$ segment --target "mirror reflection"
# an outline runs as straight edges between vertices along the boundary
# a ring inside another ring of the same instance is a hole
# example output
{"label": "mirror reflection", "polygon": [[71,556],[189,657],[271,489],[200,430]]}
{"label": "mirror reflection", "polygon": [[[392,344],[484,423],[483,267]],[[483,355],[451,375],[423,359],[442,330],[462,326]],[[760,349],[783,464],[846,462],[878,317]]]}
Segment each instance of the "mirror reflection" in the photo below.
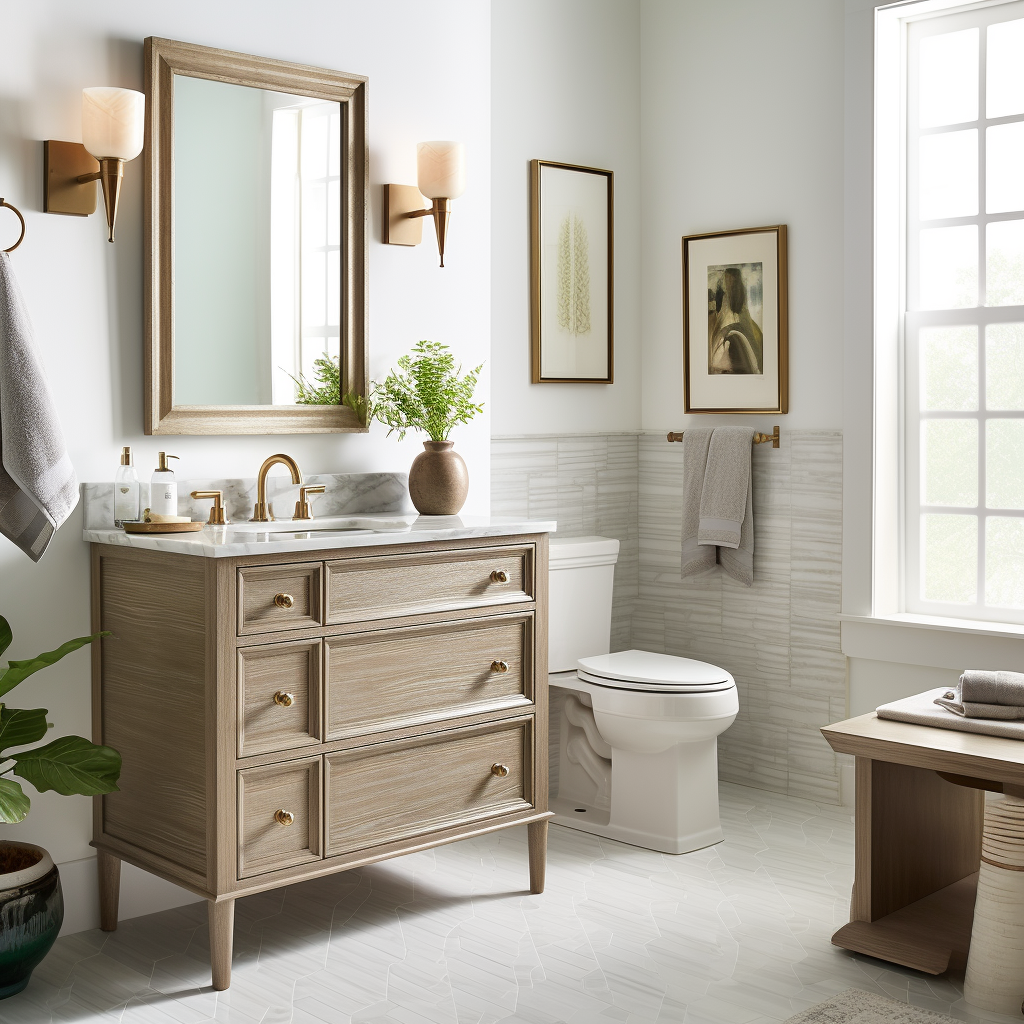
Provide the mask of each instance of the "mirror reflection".
{"label": "mirror reflection", "polygon": [[320,381],[335,374],[340,357],[341,313],[341,210],[342,124],[340,103],[175,74],[173,118],[174,200],[174,402],[175,406],[337,404],[337,388],[322,389]]}

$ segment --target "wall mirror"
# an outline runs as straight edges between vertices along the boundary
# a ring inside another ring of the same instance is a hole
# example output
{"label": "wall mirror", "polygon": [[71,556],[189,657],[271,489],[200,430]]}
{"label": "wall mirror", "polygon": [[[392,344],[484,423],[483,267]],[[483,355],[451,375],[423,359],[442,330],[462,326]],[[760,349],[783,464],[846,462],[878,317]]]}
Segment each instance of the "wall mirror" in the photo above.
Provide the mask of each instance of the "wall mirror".
{"label": "wall mirror", "polygon": [[367,237],[366,78],[158,38],[145,40],[147,123],[145,159],[146,355],[146,434],[261,434],[366,430],[358,414],[340,398],[366,395],[366,251]]}

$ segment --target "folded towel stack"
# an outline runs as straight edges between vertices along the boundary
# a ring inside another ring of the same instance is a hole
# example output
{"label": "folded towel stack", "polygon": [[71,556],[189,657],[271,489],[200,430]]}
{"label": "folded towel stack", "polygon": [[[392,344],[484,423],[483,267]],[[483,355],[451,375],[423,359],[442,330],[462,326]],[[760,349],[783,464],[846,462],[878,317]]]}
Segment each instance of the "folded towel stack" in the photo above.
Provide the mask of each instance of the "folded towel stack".
{"label": "folded towel stack", "polygon": [[966,670],[961,676],[955,690],[947,691],[935,699],[935,703],[961,717],[1007,721],[1024,720],[1024,674],[1006,671]]}

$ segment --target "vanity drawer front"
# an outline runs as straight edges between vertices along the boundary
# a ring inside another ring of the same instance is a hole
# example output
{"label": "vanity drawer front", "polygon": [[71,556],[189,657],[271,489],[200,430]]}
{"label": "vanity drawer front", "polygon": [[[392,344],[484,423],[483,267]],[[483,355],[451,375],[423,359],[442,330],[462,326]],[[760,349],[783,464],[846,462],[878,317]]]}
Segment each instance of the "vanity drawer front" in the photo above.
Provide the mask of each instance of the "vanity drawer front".
{"label": "vanity drawer front", "polygon": [[321,640],[312,640],[271,644],[239,649],[237,670],[238,692],[238,756],[242,757],[318,744],[320,740],[321,674]]}
{"label": "vanity drawer front", "polygon": [[422,737],[325,755],[327,823],[326,838],[328,857],[425,835],[436,831],[532,807],[533,719],[527,718],[433,734]]}
{"label": "vanity drawer front", "polygon": [[496,548],[405,554],[347,559],[327,563],[327,624],[337,624],[440,611],[532,601],[535,596],[534,550],[532,546],[515,547],[505,546]]}
{"label": "vanity drawer front", "polygon": [[249,635],[262,632],[317,626],[321,623],[322,562],[304,564],[242,567],[238,569],[237,585],[238,635]]}
{"label": "vanity drawer front", "polygon": [[238,771],[238,878],[321,860],[321,759],[318,757]]}
{"label": "vanity drawer front", "polygon": [[517,707],[528,709],[533,701],[534,612],[517,615],[388,630],[326,638],[325,680],[326,684],[326,740],[333,740],[390,728],[412,726],[468,714]]}

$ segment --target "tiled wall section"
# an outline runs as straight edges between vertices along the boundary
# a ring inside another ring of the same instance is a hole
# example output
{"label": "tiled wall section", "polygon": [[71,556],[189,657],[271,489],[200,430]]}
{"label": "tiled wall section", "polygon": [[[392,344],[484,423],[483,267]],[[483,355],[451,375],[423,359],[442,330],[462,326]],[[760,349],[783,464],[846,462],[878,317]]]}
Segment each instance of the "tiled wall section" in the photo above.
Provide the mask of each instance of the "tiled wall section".
{"label": "tiled wall section", "polygon": [[776,792],[839,803],[839,762],[819,732],[821,726],[846,717],[846,668],[841,650],[838,616],[841,598],[842,435],[837,431],[783,431],[781,447],[755,446],[753,458],[755,543],[753,588],[745,588],[720,575],[686,582],[680,580],[682,476],[682,444],[668,444],[662,436],[642,435],[639,444],[640,478],[640,593],[633,612],[631,635],[634,647],[697,658],[725,667],[738,681],[740,712],[735,724],[720,738],[720,778]]}
{"label": "tiled wall section", "polygon": [[846,717],[845,661],[839,646],[842,480],[842,436],[834,431],[784,431],[780,450],[766,445],[754,448],[755,584],[750,590],[720,576],[684,582],[679,578],[682,486],[682,445],[666,443],[662,434],[497,438],[492,442],[492,509],[495,514],[525,514],[556,518],[562,534],[616,536],[622,543],[613,614],[613,650],[635,647],[698,658],[726,667],[738,681],[741,711],[720,742],[720,777],[775,792],[839,802],[839,763],[819,733],[820,726]]}
{"label": "tiled wall section", "polygon": [[605,435],[567,435],[493,438],[491,453],[491,514],[556,519],[560,536],[597,535],[619,539],[620,549],[615,575],[611,650],[629,649],[632,611],[638,592],[639,511],[638,436],[634,434]]}

